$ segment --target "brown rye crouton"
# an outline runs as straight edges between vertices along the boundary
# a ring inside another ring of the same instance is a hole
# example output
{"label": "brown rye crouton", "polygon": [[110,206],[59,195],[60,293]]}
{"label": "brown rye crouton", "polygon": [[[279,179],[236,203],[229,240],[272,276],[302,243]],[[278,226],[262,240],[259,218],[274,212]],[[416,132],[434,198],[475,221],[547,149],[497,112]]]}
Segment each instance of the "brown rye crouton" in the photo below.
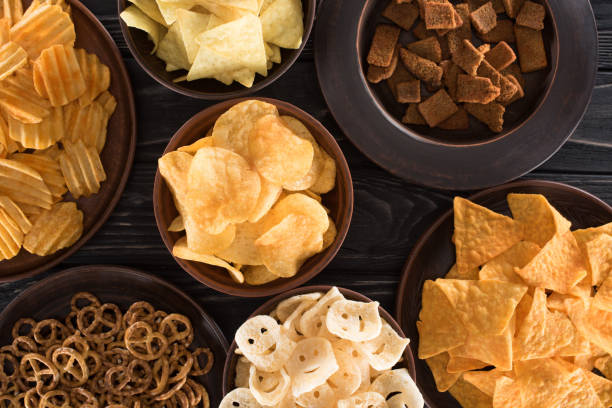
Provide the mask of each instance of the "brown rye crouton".
{"label": "brown rye crouton", "polygon": [[483,41],[490,43],[497,43],[503,41],[510,43],[515,43],[514,25],[511,20],[498,20],[495,28],[485,34],[477,33],[479,38]]}
{"label": "brown rye crouton", "polygon": [[461,44],[457,49],[452,55],[452,61],[456,64],[469,74],[475,76],[478,68],[484,59],[484,54],[478,51],[469,40],[463,40]]}
{"label": "brown rye crouton", "polygon": [[502,132],[504,120],[503,118],[505,111],[505,107],[498,103],[493,102],[485,105],[479,104],[466,103],[464,107],[467,112],[489,127],[491,131],[498,133]]}
{"label": "brown rye crouton", "polygon": [[503,4],[506,11],[506,13],[509,17],[514,18],[517,16],[525,0],[503,0]]}
{"label": "brown rye crouton", "polygon": [[436,30],[428,30],[426,29],[424,21],[421,20],[416,24],[412,30],[413,35],[418,39],[421,40],[425,39],[429,37],[434,37],[437,35],[435,31]]}
{"label": "brown rye crouton", "polygon": [[441,89],[425,101],[418,105],[418,109],[421,114],[429,126],[433,128],[457,112],[458,106],[453,101],[445,90]]}
{"label": "brown rye crouton", "polygon": [[409,31],[418,17],[419,13],[418,6],[411,3],[397,3],[393,0],[391,0],[382,13],[382,16],[390,20],[405,30]]}
{"label": "brown rye crouton", "polygon": [[395,71],[397,67],[399,51],[398,53],[398,48],[397,46],[393,56],[390,65],[387,67],[380,67],[373,65],[368,65],[367,80],[372,83],[378,83],[391,77]]}
{"label": "brown rye crouton", "polygon": [[453,5],[448,2],[439,3],[427,1],[424,4],[424,12],[425,16],[424,18],[426,29],[454,29],[457,25],[455,18],[455,11]]}
{"label": "brown rye crouton", "polygon": [[494,29],[497,24],[497,15],[490,1],[485,4],[470,14],[472,24],[477,31],[481,33],[485,34],[489,32]]}
{"label": "brown rye crouton", "polygon": [[410,81],[416,79],[405,67],[402,63],[398,64],[396,69],[392,76],[386,81],[387,85],[393,94],[397,101],[397,95],[396,88],[398,83]]}
{"label": "brown rye crouton", "polygon": [[525,96],[525,92],[518,79],[513,75],[508,74],[504,76],[513,83],[517,89],[517,90],[511,99],[504,103],[504,106],[507,106],[521,99]]}
{"label": "brown rye crouton", "polygon": [[522,88],[524,88],[526,84],[525,78],[522,75],[520,67],[517,62],[515,62],[500,72],[504,75],[511,75],[518,80],[518,81]]}
{"label": "brown rye crouton", "polygon": [[496,100],[496,101],[500,103],[504,103],[512,99],[517,91],[517,89],[512,81],[509,80],[492,66],[489,62],[485,60],[480,66],[477,72],[478,76],[489,78],[494,86],[500,87],[500,94]]}
{"label": "brown rye crouton", "polygon": [[500,94],[500,88],[493,85],[489,78],[479,77],[474,77],[469,75],[459,74],[457,81],[457,92],[455,100],[458,102],[462,102],[486,104],[495,100]]}
{"label": "brown rye crouton", "polygon": [[437,84],[441,82],[443,71],[436,63],[427,59],[423,58],[412,52],[404,48],[400,48],[400,58],[405,67],[417,78],[427,83],[433,84]]}
{"label": "brown rye crouton", "polygon": [[447,119],[439,124],[438,128],[445,130],[468,130],[470,125],[469,121],[469,117],[467,113],[463,107],[459,106],[457,112]]}
{"label": "brown rye crouton", "polygon": [[446,61],[443,65],[441,62],[444,72],[443,77],[443,81],[444,85],[447,89],[447,91],[453,100],[456,100],[457,84],[457,80],[459,75],[463,73],[460,67],[455,64],[451,61]]}
{"label": "brown rye crouton", "polygon": [[470,40],[472,37],[471,21],[468,14],[470,14],[468,4],[462,3],[455,6],[456,11],[462,19],[463,23],[461,26],[454,30],[450,31],[447,35],[447,41],[449,50],[451,54],[455,51],[460,44],[462,40],[466,39]]}
{"label": "brown rye crouton", "polygon": [[396,85],[397,99],[398,103],[417,103],[421,102],[421,89],[419,80],[411,80],[413,81],[401,82]]}
{"label": "brown rye crouton", "polygon": [[469,5],[471,11],[473,11],[477,9],[488,2],[489,1],[491,1],[494,9],[497,14],[505,13],[505,9],[502,0],[467,0],[467,4]]}
{"label": "brown rye crouton", "polygon": [[540,4],[530,1],[526,1],[523,5],[521,9],[516,18],[516,24],[530,28],[536,30],[544,30],[544,20],[546,15],[546,11],[544,7]]}
{"label": "brown rye crouton", "polygon": [[400,33],[400,28],[386,24],[379,24],[376,29],[370,50],[367,59],[369,64],[381,67],[388,67],[391,63],[398,41]]}
{"label": "brown rye crouton", "polygon": [[517,59],[516,55],[511,47],[504,41],[502,41],[489,51],[485,53],[485,58],[496,70],[500,71],[504,69],[513,63]]}
{"label": "brown rye crouton", "polygon": [[[486,43],[484,43],[477,47],[477,48],[481,53],[485,54],[491,50],[491,48],[490,44]],[[485,57],[486,59],[486,56]]]}
{"label": "brown rye crouton", "polygon": [[423,58],[425,58],[438,63],[441,61],[442,53],[439,41],[437,37],[431,37],[421,40],[405,45],[406,48],[416,54]]}
{"label": "brown rye crouton", "polygon": [[403,124],[421,125],[425,125],[427,124],[425,120],[419,111],[416,104],[410,104],[407,108],[405,113],[401,120]]}
{"label": "brown rye crouton", "polygon": [[515,25],[515,33],[520,66],[523,73],[528,73],[540,70],[546,68],[548,65],[547,58],[541,31],[535,30],[526,27]]}

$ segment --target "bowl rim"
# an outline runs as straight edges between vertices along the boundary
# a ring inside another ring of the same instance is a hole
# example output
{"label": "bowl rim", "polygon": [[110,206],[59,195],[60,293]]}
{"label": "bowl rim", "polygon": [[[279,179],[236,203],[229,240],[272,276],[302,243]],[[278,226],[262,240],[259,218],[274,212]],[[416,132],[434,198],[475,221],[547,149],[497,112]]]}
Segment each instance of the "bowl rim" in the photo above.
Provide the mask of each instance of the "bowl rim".
{"label": "bowl rim", "polygon": [[265,88],[277,80],[289,70],[297,60],[302,53],[308,41],[314,25],[315,16],[317,13],[317,0],[300,0],[307,2],[307,13],[303,15],[304,23],[304,29],[301,46],[296,49],[289,49],[289,51],[295,51],[292,56],[282,61],[274,72],[261,80],[257,81],[257,77],[251,88],[244,87],[241,89],[224,92],[208,92],[192,90],[161,78],[145,61],[134,41],[131,30],[119,16],[124,9],[128,7],[128,0],[117,0],[117,16],[123,37],[133,58],[137,61],[138,65],[152,78],[167,89],[192,98],[207,100],[223,100],[242,97],[255,93]]}
{"label": "bowl rim", "polygon": [[[510,129],[503,130],[499,134],[494,133],[489,137],[480,141],[463,143],[452,143],[438,140],[434,137],[429,137],[414,129],[412,125],[403,124],[400,120],[389,113],[382,103],[379,97],[372,89],[365,76],[365,72],[368,68],[363,65],[363,56],[359,48],[365,25],[365,10],[373,7],[372,3],[377,3],[379,0],[365,0],[360,16],[358,25],[357,36],[355,42],[356,52],[361,70],[359,72],[359,77],[361,81],[361,85],[365,88],[374,104],[379,110],[382,116],[407,136],[420,142],[453,148],[467,148],[496,142],[504,138],[509,137],[515,132],[521,128],[536,115],[550,96],[550,92],[557,77],[559,62],[560,45],[559,41],[553,41],[550,45],[551,54],[549,60],[550,67],[549,72],[550,79],[548,85],[541,93],[535,108],[528,113],[519,123]],[[559,31],[554,11],[550,5],[550,0],[542,0],[545,4],[546,10],[552,24],[553,39],[559,39]]]}
{"label": "bowl rim", "polygon": [[[239,297],[254,298],[271,296],[297,287],[312,279],[324,270],[335,257],[343,243],[350,227],[354,206],[354,193],[351,172],[345,157],[333,135],[315,118],[308,113],[290,103],[271,98],[255,97],[246,97],[221,102],[205,109],[195,115],[178,129],[167,144],[163,154],[176,150],[170,146],[179,147],[183,145],[180,141],[193,125],[205,119],[218,110],[222,113],[233,105],[248,100],[257,100],[270,103],[289,112],[300,120],[306,119],[311,122],[318,132],[313,132],[313,137],[318,141],[322,138],[329,142],[330,154],[335,160],[337,169],[336,188],[343,191],[347,204],[339,210],[341,218],[336,220],[337,232],[336,240],[330,246],[316,256],[323,255],[317,264],[308,270],[299,272],[294,277],[288,278],[281,284],[276,287],[268,288],[260,286],[243,285],[239,287],[227,285],[209,277],[205,274],[195,273],[192,266],[193,261],[188,261],[175,257],[172,253],[172,243],[168,233],[162,224],[162,206],[160,198],[162,193],[162,189],[167,188],[158,168],[156,172],[153,193],[153,204],[157,228],[166,248],[170,254],[183,270],[201,283],[219,292]],[[339,180],[347,180],[340,184]],[[206,265],[211,268],[217,268],[212,266]]]}
{"label": "bowl rim", "polygon": [[[370,298],[356,291],[338,286],[330,285],[314,285],[299,287],[280,294],[268,300],[254,310],[245,321],[255,316],[262,314],[270,314],[265,310],[270,310],[283,300],[296,295],[319,292],[325,293],[335,287],[346,297],[350,300],[355,300],[365,302],[374,302]],[[231,375],[230,370],[233,360],[239,358],[235,352],[237,345],[234,338],[228,350],[224,366],[222,382],[222,393],[224,396],[230,391],[229,386],[230,382],[229,377]],[[410,343],[409,343],[404,351],[403,356],[406,361],[407,368],[412,378],[416,384],[416,371],[413,354]],[[382,306],[379,306],[379,311],[381,316],[387,323],[391,325],[394,329],[401,337],[406,338],[404,333],[399,324],[390,313],[385,310]]]}
{"label": "bowl rim", "polygon": [[[578,195],[607,210],[612,218],[612,206],[608,204],[593,194],[579,188],[564,183],[553,181],[534,179],[532,180],[520,180],[485,189],[470,195],[467,199],[471,201],[476,201],[491,194],[496,192],[518,188],[546,187],[558,189]],[[414,270],[413,264],[418,255],[440,225],[446,222],[453,217],[453,208],[451,208],[438,217],[436,221],[421,235],[411,251],[402,269],[402,275],[396,296],[395,309],[395,317],[398,322],[402,322],[405,318],[404,314],[405,312],[403,294],[407,292],[407,286],[411,275],[410,271]],[[428,394],[423,393],[423,396],[429,407],[431,399]],[[418,350],[412,350],[414,359],[418,359]]]}

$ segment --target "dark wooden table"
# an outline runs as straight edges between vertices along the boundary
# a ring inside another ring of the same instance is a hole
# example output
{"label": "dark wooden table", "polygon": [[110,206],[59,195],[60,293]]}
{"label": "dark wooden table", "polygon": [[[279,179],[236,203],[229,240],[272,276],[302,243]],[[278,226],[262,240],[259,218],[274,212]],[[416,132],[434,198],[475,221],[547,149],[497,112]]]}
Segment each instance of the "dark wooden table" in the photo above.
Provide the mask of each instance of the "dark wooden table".
{"label": "dark wooden table", "polygon": [[[141,269],[162,277],[187,292],[213,316],[229,340],[244,319],[265,300],[261,299],[242,299],[220,294],[204,286],[188,275],[175,263],[162,242],[155,224],[152,201],[153,183],[158,159],[172,135],[187,119],[213,103],[185,97],[167,90],[152,79],[140,68],[130,54],[123,39],[118,21],[115,0],[83,0],[109,31],[119,46],[130,74],[136,97],[138,121],[138,141],[135,162],[125,191],[111,218],[84,247],[60,266],[35,278],[0,285],[0,307],[4,308],[16,295],[33,283],[61,269],[85,264],[117,264]],[[311,284],[331,284],[354,289],[378,301],[392,313],[402,267],[414,243],[429,225],[443,212],[451,208],[453,192],[437,191],[413,185],[395,177],[373,164],[351,144],[341,131],[327,108],[317,82],[311,40],[299,60],[283,77],[258,95],[285,100],[305,110],[321,121],[337,139],[346,156],[352,172],[355,194],[355,207],[352,224],[346,240],[336,259]],[[585,189],[612,205],[612,2],[608,0],[591,0],[598,22],[600,45],[598,78],[592,101],[584,120],[570,140],[552,159],[530,174],[526,178],[560,181]]]}

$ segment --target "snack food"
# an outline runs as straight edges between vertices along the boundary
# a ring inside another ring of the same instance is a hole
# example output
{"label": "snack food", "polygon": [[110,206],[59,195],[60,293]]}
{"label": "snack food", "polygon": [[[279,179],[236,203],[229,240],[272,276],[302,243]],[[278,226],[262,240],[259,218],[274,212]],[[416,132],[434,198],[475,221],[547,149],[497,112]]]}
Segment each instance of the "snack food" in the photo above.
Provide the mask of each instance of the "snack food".
{"label": "snack food", "polygon": [[423,399],[406,368],[396,368],[410,340],[401,337],[380,315],[378,302],[363,302],[346,299],[335,286],[326,293],[313,292],[294,296],[281,301],[269,315],[261,315],[250,318],[237,330],[235,338],[238,347],[235,352],[239,355],[232,384],[235,388],[224,397],[220,407],[246,406],[251,407],[286,407],[290,406],[309,407],[396,407],[419,408],[424,406]]}
{"label": "snack food", "polygon": [[[406,124],[448,130],[469,130],[471,117],[487,126],[492,133],[504,132],[504,120],[511,105],[524,98],[530,90],[525,88],[526,82],[522,75],[542,70],[548,67],[548,59],[542,33],[546,16],[546,8],[538,2],[521,0],[470,0],[466,2],[457,0],[423,0],[403,2],[390,0],[381,15],[386,19],[377,25],[367,60],[367,80],[374,85],[385,82],[397,104],[407,104],[402,122]],[[452,106],[446,98],[441,101],[441,91],[448,95]],[[426,105],[436,103],[434,109]],[[417,104],[417,112],[413,104]]]}
{"label": "snack food", "polygon": [[609,296],[612,279],[612,223],[593,228],[571,231],[571,223],[548,202],[544,196],[536,194],[508,194],[508,202],[513,218],[495,212],[459,197],[455,198],[454,211],[456,262],[444,278],[425,281],[422,294],[422,307],[417,324],[419,335],[419,357],[427,362],[439,392],[448,391],[464,407],[480,406],[525,408],[539,405],[565,407],[609,407],[612,402],[609,392],[612,382],[607,364],[612,348],[612,310]]}
{"label": "snack food", "polygon": [[[72,245],[80,238],[83,231],[83,214],[73,202],[64,202],[66,191],[71,193],[70,201],[97,194],[106,176],[100,157],[106,141],[107,125],[116,107],[116,101],[108,89],[111,81],[109,68],[95,55],[74,47],[76,36],[69,8],[64,1],[34,1],[23,13],[21,0],[4,2],[4,15],[0,23],[10,34],[10,38],[3,38],[0,47],[3,60],[0,72],[0,202],[5,203],[5,212],[0,220],[0,228],[3,232],[0,247],[12,249],[0,251],[0,260],[6,260],[18,255],[22,247],[30,253],[43,257]],[[21,233],[13,232],[11,240],[5,235],[18,224]]]}
{"label": "snack food", "polygon": [[173,252],[174,256],[226,268],[236,282],[250,284],[264,284],[278,278],[286,278],[294,276],[306,260],[331,245],[337,235],[335,226],[322,202],[321,195],[329,192],[335,187],[336,173],[336,162],[317,142],[306,126],[294,117],[281,115],[274,105],[259,100],[248,100],[234,105],[217,119],[210,134],[190,145],[165,155],[159,159],[159,170],[171,192],[180,218],[172,223],[170,230],[178,231],[184,228],[186,237],[176,242]]}
{"label": "snack food", "polygon": [[51,318],[39,321],[29,318],[22,318],[15,323],[12,330],[13,342],[0,348],[0,382],[2,386],[0,400],[8,406],[45,407],[57,406],[106,407],[120,408],[180,406],[209,408],[208,394],[199,377],[206,375],[214,365],[214,356],[208,348],[193,349],[194,330],[188,318],[184,315],[157,310],[150,303],[142,301],[134,303],[123,313],[116,304],[102,302],[91,293],[79,292],[72,297],[70,311],[62,321]]}
{"label": "snack food", "polygon": [[177,82],[211,78],[229,85],[236,81],[249,89],[253,84],[257,73],[266,78],[274,63],[281,63],[281,49],[297,49],[301,46],[304,29],[303,24],[303,10],[301,0],[245,0],[241,1],[225,0],[190,0],[184,1],[148,0],[132,0],[131,5],[121,12],[120,17],[129,26],[146,32],[153,43],[152,53],[165,62],[167,71],[181,71],[173,81]]}

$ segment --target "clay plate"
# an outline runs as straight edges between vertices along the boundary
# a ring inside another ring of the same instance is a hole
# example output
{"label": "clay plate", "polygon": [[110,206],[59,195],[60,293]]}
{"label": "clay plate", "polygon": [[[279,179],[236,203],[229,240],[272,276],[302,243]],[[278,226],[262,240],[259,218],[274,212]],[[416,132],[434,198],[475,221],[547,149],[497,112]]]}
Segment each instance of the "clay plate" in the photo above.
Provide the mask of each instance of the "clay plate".
{"label": "clay plate", "polygon": [[[293,278],[281,279],[259,286],[251,286],[234,282],[224,269],[201,263],[175,258],[176,262],[187,272],[202,283],[221,292],[240,297],[261,297],[274,295],[294,288],[305,283],[323,270],[337,253],[348,231],[353,211],[353,189],[350,171],[344,155],[333,137],[323,125],[306,112],[286,102],[265,98],[248,98],[256,99],[276,105],[280,114],[293,116],[301,121],[310,131],[319,144],[336,162],[336,188],[323,196],[323,203],[330,211],[330,216],[336,223],[338,234],[332,245],[322,252],[307,260],[298,273]],[[164,154],[175,150],[179,147],[190,144],[200,138],[204,137],[220,115],[237,103],[246,100],[246,98],[232,100],[220,103],[202,111],[187,122],[177,131],[165,149]],[[168,232],[168,227],[178,214],[169,190],[158,170],[155,179],[153,201],[157,227],[167,248],[171,253],[175,242],[185,234],[183,233]]]}
{"label": "clay plate", "polygon": [[[452,208],[435,222],[417,242],[402,272],[402,277],[396,301],[396,317],[403,330],[412,340],[418,383],[420,389],[428,405],[433,408],[460,408],[459,404],[447,393],[441,393],[437,391],[433,377],[425,361],[418,359],[417,351],[419,338],[416,323],[421,307],[422,286],[426,280],[443,277],[455,262],[455,248],[451,241],[453,230],[453,213]],[[598,226],[612,221],[612,207],[590,194],[577,188],[562,183],[535,181],[520,181],[485,190],[469,197],[469,199],[494,211],[511,216],[505,197],[510,193],[530,193],[543,194],[562,215],[572,222],[572,230]]]}
{"label": "clay plate", "polygon": [[[18,256],[7,261],[0,262],[0,282],[13,281],[40,273],[58,264],[78,250],[84,243],[88,241],[110,216],[123,191],[132,165],[136,142],[136,120],[134,98],[128,74],[116,45],[106,30],[96,18],[83,4],[76,0],[69,0],[77,36],[76,47],[85,49],[89,52],[97,54],[101,61],[109,67],[111,72],[111,84],[109,90],[117,100],[117,107],[108,124],[107,141],[100,157],[108,177],[97,194],[77,200],[78,208],[84,212],[84,227],[82,236],[74,245],[49,256],[41,257],[27,253],[23,248]],[[70,194],[66,194],[65,199],[72,201]],[[24,1],[24,7],[29,5],[30,1]]]}

